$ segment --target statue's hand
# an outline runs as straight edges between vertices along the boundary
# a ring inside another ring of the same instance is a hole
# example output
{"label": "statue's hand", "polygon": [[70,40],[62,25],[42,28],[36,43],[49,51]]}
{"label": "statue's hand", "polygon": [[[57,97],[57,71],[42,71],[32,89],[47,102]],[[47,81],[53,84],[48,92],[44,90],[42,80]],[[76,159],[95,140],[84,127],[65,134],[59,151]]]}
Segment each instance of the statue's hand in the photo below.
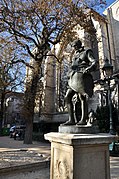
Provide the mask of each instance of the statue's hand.
{"label": "statue's hand", "polygon": [[88,73],[89,72],[89,68],[87,68],[82,72],[84,73]]}

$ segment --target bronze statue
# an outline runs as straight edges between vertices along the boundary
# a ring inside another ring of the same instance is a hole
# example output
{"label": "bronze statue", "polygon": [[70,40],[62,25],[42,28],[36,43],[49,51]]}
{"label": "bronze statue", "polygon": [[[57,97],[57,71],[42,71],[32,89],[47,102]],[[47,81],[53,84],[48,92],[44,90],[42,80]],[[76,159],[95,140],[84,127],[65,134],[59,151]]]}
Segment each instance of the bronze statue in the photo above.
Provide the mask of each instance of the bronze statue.
{"label": "bronze statue", "polygon": [[[76,51],[72,59],[72,63],[71,68],[68,73],[68,83],[69,87],[66,93],[65,100],[66,105],[68,110],[69,116],[69,120],[64,123],[63,125],[75,125],[73,124],[80,125],[85,125],[87,124],[88,114],[88,108],[87,101],[88,97],[92,97],[93,93],[94,84],[93,83],[93,78],[90,72],[94,71],[96,68],[97,60],[94,58],[93,53],[91,49],[84,49],[80,40],[75,40],[72,44]],[[74,96],[76,98],[75,107],[75,114],[74,111],[74,104],[73,100]],[[78,103],[80,107],[78,111],[77,105]],[[79,117],[77,116],[80,116],[80,120],[76,119]]]}

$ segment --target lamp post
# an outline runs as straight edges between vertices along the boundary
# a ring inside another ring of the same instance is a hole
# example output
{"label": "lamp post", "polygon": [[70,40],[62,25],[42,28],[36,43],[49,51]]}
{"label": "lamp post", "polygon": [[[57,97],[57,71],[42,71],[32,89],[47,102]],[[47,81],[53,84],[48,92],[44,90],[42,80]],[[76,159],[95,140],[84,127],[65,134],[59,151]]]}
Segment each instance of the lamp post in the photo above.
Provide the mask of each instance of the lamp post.
{"label": "lamp post", "polygon": [[112,111],[112,107],[111,94],[110,81],[112,78],[113,70],[113,66],[110,64],[108,58],[107,60],[106,58],[105,63],[102,69],[104,74],[105,80],[107,82],[108,86],[108,99],[109,113],[110,128],[109,132],[110,134],[115,135],[116,133],[113,126]]}

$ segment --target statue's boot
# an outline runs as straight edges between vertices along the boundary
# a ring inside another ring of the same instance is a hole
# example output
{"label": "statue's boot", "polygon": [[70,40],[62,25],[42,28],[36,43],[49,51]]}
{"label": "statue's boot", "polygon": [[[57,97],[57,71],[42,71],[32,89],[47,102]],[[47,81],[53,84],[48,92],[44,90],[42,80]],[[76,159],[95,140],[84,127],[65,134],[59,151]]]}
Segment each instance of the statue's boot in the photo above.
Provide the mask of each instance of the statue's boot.
{"label": "statue's boot", "polygon": [[75,125],[75,122],[73,108],[73,104],[67,104],[67,107],[69,115],[69,120],[62,124],[63,126],[66,125]]}
{"label": "statue's boot", "polygon": [[75,122],[71,121],[73,120],[69,120],[64,123],[60,125],[63,125],[61,126],[71,125],[75,125]]}
{"label": "statue's boot", "polygon": [[86,98],[83,98],[81,101],[81,103],[82,115],[81,120],[75,125],[86,125],[87,124],[86,120],[87,122],[88,116],[88,108]]}
{"label": "statue's boot", "polygon": [[86,120],[82,120],[80,121],[76,124],[77,126],[80,125],[86,125],[87,124]]}

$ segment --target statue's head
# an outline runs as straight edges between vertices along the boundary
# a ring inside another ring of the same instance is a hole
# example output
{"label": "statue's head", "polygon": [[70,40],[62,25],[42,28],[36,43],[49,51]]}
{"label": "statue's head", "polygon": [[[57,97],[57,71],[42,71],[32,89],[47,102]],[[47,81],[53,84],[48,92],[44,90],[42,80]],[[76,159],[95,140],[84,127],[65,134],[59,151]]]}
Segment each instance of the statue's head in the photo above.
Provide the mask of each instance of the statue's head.
{"label": "statue's head", "polygon": [[72,43],[72,47],[75,47],[73,48],[78,49],[82,47],[82,42],[78,39],[79,40],[74,40]]}

